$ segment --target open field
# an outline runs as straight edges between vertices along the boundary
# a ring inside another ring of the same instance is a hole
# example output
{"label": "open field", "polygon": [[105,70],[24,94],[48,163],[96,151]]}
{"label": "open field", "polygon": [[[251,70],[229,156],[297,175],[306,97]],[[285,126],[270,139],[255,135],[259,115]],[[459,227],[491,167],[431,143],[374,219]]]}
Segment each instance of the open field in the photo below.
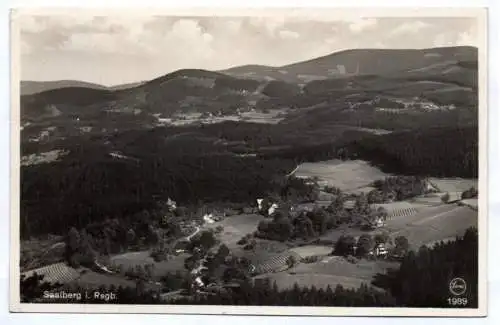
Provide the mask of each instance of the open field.
{"label": "open field", "polygon": [[416,215],[406,219],[400,218],[396,220],[387,222],[387,226],[390,230],[391,237],[404,236],[408,238],[411,248],[416,249],[423,245],[461,235],[465,232],[466,229],[473,226],[477,227],[478,223],[478,212],[468,207],[462,207],[454,205],[445,205],[438,207],[426,209]]}
{"label": "open field", "polygon": [[[450,237],[455,237],[463,234],[467,228],[478,225],[478,213],[473,208],[465,206],[459,206],[455,204],[442,204],[434,206],[430,205],[412,205],[412,209],[416,209],[411,213],[401,214],[395,215],[387,219],[385,226],[371,231],[364,231],[357,228],[342,227],[335,229],[329,231],[320,237],[320,241],[325,244],[332,245],[343,235],[349,235],[356,238],[363,234],[367,234],[374,235],[381,232],[388,232],[392,238],[399,236],[404,236],[408,238],[411,248],[417,249],[422,245],[426,245],[429,243],[446,239]],[[404,204],[408,202],[397,202],[397,204]],[[403,210],[394,210],[397,211],[405,211]]]}
{"label": "open field", "polygon": [[118,255],[111,257],[110,262],[111,265],[121,265],[124,270],[126,270],[130,267],[135,268],[136,265],[140,265],[143,266],[149,264],[154,264],[153,273],[153,278],[159,278],[165,275],[170,272],[185,271],[184,264],[184,259],[190,255],[186,254],[181,254],[177,256],[173,256],[168,260],[159,262],[155,262],[151,256],[149,251],[141,251],[139,252],[131,252]]}
{"label": "open field", "polygon": [[331,247],[320,245],[305,245],[307,246],[303,246],[290,249],[290,251],[297,253],[301,258],[305,258],[311,256],[323,256],[327,255],[331,253],[333,248]]}
{"label": "open field", "polygon": [[297,177],[316,177],[323,181],[327,182],[329,186],[333,186],[345,191],[354,190],[366,186],[379,179],[383,179],[389,175],[374,167],[370,166],[367,162],[359,160],[348,161],[334,160],[325,161],[310,163],[311,162],[300,164],[294,174]]}
{"label": "open field", "polygon": [[109,286],[113,285],[117,287],[119,286],[126,287],[135,287],[135,281],[126,279],[126,278],[116,275],[103,274],[91,271],[84,272],[77,280],[76,278],[74,282],[80,286],[78,287],[88,288],[86,289],[97,288],[103,285]]}
{"label": "open field", "polygon": [[440,192],[462,192],[472,187],[478,189],[478,179],[448,178],[430,178],[429,180],[434,186],[438,188]]}
{"label": "open field", "polygon": [[305,264],[300,264],[286,272],[262,275],[257,277],[263,278],[268,277],[272,282],[275,281],[279,288],[291,288],[296,283],[300,286],[314,286],[325,289],[329,286],[334,290],[338,284],[348,288],[358,288],[362,283],[369,284],[375,274],[384,272],[389,268],[396,268],[399,263],[380,261],[371,261],[361,260],[356,264],[349,263],[342,257],[331,256],[325,258],[321,261],[315,263]]}
{"label": "open field", "polygon": [[439,206],[443,204],[441,197],[444,193],[432,193],[423,196],[419,196],[411,199],[408,201],[413,203],[418,204],[429,206]]}
{"label": "open field", "polygon": [[479,202],[477,198],[475,199],[467,199],[461,200],[461,203],[469,207],[477,210],[479,207]]}
{"label": "open field", "polygon": [[365,231],[358,228],[353,228],[345,226],[341,226],[341,227],[328,231],[324,234],[319,237],[319,239],[322,243],[327,243],[331,246],[333,250],[333,246],[341,236],[345,235],[348,236],[358,237],[364,234],[375,234],[379,230],[371,231]]}
{"label": "open field", "polygon": [[270,279],[271,283],[275,282],[279,289],[290,289],[296,284],[300,287],[310,287],[314,285],[317,288],[326,289],[329,285],[333,291],[336,286],[340,284],[345,288],[350,288],[354,289],[359,288],[361,284],[369,284],[370,280],[359,279],[354,277],[312,273],[294,274],[293,275],[286,273],[278,273],[262,276],[259,278],[266,278]]}
{"label": "open field", "polygon": [[206,224],[205,227],[209,229],[219,227],[217,226],[221,226],[225,229],[221,232],[223,233],[218,234],[218,239],[223,243],[227,245],[231,250],[235,248],[239,247],[236,243],[243,237],[256,231],[259,222],[265,218],[261,215],[255,214],[239,214],[241,215],[236,215],[225,218],[219,222],[211,224]]}

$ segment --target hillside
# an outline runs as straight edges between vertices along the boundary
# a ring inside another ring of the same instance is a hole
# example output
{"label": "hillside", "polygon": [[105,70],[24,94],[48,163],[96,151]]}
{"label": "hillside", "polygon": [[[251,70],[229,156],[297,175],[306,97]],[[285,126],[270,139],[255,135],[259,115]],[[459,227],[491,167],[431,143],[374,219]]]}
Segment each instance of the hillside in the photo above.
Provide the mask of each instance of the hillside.
{"label": "hillside", "polygon": [[31,95],[53,90],[65,88],[84,88],[106,90],[122,90],[136,87],[144,83],[143,81],[116,85],[107,87],[103,85],[83,81],[73,80],[42,81],[38,81],[22,80],[20,83],[20,95]]}
{"label": "hillside", "polygon": [[450,61],[477,61],[477,48],[464,46],[462,47],[454,47],[423,49],[357,49],[341,51],[310,60],[279,67],[274,67],[250,65],[230,68],[221,72],[235,76],[256,78],[281,80],[291,82],[306,83],[310,81],[342,76],[359,75],[384,75],[392,72],[412,70],[425,68],[440,63]]}
{"label": "hillside", "polygon": [[[231,76],[226,73],[195,69],[182,69],[121,90],[96,89],[81,87],[61,88],[21,97],[21,111],[24,141],[39,141],[42,132],[49,132],[52,140],[74,135],[93,134],[153,128],[162,125],[183,125],[195,123],[218,123],[229,120],[243,126],[245,121],[257,121],[250,116],[261,114],[260,123],[279,115],[275,127],[257,127],[259,140],[275,146],[290,145],[290,138],[301,144],[323,142],[344,136],[345,132],[375,132],[379,129],[393,131],[415,129],[422,127],[440,127],[477,125],[477,52],[472,46],[418,50],[350,50],[287,66],[289,73],[318,73],[331,64],[343,61],[360,66],[360,74],[335,76],[320,80],[312,80],[302,85],[282,80],[268,80]],[[234,75],[255,68],[261,71],[272,71],[269,67],[251,65],[230,69]],[[244,127],[239,127],[248,138],[255,138],[256,134]],[[274,113],[266,115],[271,109]]]}
{"label": "hillside", "polygon": [[23,80],[20,84],[20,95],[30,95],[47,91],[64,88],[80,88],[101,89],[105,89],[108,87],[93,83],[75,80],[68,80],[46,81],[35,81]]}

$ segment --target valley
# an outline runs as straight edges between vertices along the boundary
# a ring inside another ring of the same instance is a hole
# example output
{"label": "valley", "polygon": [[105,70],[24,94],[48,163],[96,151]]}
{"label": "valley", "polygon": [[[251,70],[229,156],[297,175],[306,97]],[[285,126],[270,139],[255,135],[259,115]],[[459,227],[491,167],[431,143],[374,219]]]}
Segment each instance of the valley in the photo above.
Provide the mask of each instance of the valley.
{"label": "valley", "polygon": [[452,47],[417,50],[350,50],[282,67],[243,66],[221,71],[182,69],[145,82],[109,87],[68,80],[47,83],[27,82],[21,83],[21,203],[20,220],[22,276],[28,278],[39,275],[56,288],[97,288],[104,286],[137,292],[165,303],[185,303],[220,296],[230,300],[241,292],[262,286],[276,294],[304,290],[335,291],[337,296],[371,294],[383,300],[398,291],[379,279],[400,271],[425,249],[442,251],[474,242],[473,230],[478,228],[478,158],[477,49],[470,47]]}

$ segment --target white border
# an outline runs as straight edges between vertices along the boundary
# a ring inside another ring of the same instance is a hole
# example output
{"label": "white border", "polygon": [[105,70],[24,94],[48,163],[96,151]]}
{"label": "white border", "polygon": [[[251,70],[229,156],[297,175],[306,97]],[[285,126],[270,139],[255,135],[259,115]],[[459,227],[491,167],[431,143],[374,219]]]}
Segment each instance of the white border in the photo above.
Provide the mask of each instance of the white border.
{"label": "white border", "polygon": [[[19,221],[19,138],[20,134],[19,115],[19,79],[20,75],[19,52],[19,32],[16,20],[12,18],[11,49],[11,171],[10,182],[11,188],[10,249],[11,253],[10,264],[10,311],[15,312],[99,313],[136,313],[238,315],[297,315],[320,316],[433,316],[474,317],[485,316],[487,312],[487,259],[487,195],[480,195],[478,229],[480,234],[479,239],[479,309],[402,308],[384,308],[302,307],[227,306],[141,305],[35,304],[19,304],[19,257],[20,253]],[[328,8],[306,9],[307,15],[314,15],[318,17],[348,16],[379,17],[454,17],[458,16],[477,17],[479,38],[478,52],[479,56],[479,147],[479,187],[481,193],[488,193],[487,134],[487,80],[486,67],[487,57],[486,10],[478,8],[457,9],[451,8],[357,8],[348,12],[348,8],[336,9]],[[129,14],[133,15],[150,14],[188,15],[263,16],[273,15],[296,16],[301,11],[279,8],[270,9],[240,8],[221,9],[207,8],[185,9],[179,8],[131,9],[102,8],[96,9],[53,8],[49,9],[21,9],[24,14],[63,14],[77,10],[94,14]]]}

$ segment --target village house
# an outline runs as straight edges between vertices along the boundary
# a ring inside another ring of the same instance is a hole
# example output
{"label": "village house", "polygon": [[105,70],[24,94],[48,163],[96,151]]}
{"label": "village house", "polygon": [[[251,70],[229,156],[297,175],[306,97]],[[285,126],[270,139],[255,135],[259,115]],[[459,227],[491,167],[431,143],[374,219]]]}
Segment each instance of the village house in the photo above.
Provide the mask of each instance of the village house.
{"label": "village house", "polygon": [[388,253],[388,251],[385,244],[381,243],[375,247],[374,252],[375,256],[380,257],[387,257]]}
{"label": "village house", "polygon": [[177,206],[175,201],[174,201],[170,198],[169,197],[166,203],[167,207],[168,207],[169,211],[173,211],[176,210]]}
{"label": "village house", "polygon": [[213,218],[213,215],[211,214],[207,214],[203,216],[203,220],[205,223],[212,224],[215,222]]}
{"label": "village house", "polygon": [[274,202],[268,210],[268,216],[272,216],[277,210],[279,208],[278,204],[275,203]]}

